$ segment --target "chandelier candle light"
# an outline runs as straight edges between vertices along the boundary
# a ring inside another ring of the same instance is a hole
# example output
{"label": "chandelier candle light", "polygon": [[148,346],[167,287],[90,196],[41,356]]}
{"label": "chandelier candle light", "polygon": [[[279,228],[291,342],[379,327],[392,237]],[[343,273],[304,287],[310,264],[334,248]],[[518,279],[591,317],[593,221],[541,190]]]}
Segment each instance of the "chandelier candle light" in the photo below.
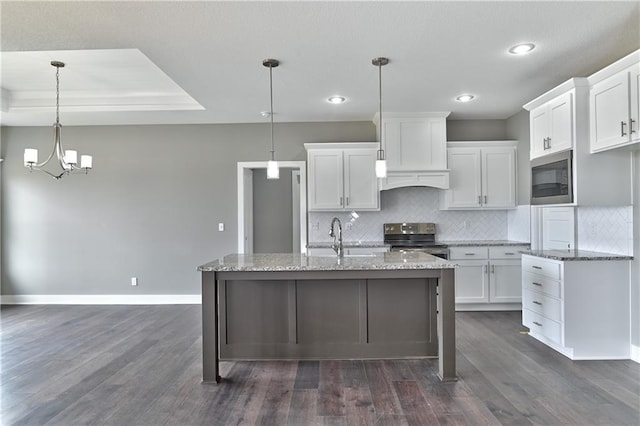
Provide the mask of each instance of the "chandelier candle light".
{"label": "chandelier candle light", "polygon": [[382,147],[383,145],[382,137],[383,133],[382,129],[383,125],[382,114],[382,84],[381,67],[389,63],[389,59],[384,57],[377,57],[372,60],[372,64],[378,67],[379,75],[379,138],[380,149],[377,152],[377,159],[375,165],[376,176],[379,178],[385,178],[387,175],[387,168],[384,151]]}
{"label": "chandelier candle light", "polygon": [[267,179],[279,179],[279,169],[277,161],[275,161],[275,153],[273,131],[273,94],[272,73],[272,69],[279,66],[279,61],[275,59],[267,59],[263,60],[263,66],[264,66],[269,68],[270,88],[270,115],[271,130],[270,128],[271,136],[271,158],[267,164]]}
{"label": "chandelier candle light", "polygon": [[[79,172],[88,173],[88,170],[92,169],[92,156],[88,155],[81,155],[79,167],[77,162],[78,153],[74,150],[63,150],[61,142],[61,125],[59,121],[59,74],[60,68],[64,67],[65,63],[57,61],[52,61],[51,65],[56,67],[56,121],[53,126],[54,134],[54,144],[52,152],[44,162],[38,164],[38,150],[30,148],[24,150],[24,165],[31,171],[36,170],[41,171],[51,176],[56,179],[61,179],[63,176]],[[62,170],[59,174],[53,173],[43,168],[55,155],[58,163]]]}

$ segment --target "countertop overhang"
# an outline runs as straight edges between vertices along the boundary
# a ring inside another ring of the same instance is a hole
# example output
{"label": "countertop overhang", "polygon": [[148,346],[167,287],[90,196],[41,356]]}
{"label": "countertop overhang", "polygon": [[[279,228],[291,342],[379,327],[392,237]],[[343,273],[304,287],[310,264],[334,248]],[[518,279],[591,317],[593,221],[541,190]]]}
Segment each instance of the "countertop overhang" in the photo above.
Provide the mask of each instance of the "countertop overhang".
{"label": "countertop overhang", "polygon": [[526,255],[562,261],[591,261],[614,260],[634,260],[633,256],[581,250],[577,249],[578,250],[523,250],[519,252]]}
{"label": "countertop overhang", "polygon": [[217,260],[199,266],[198,270],[202,272],[282,272],[295,271],[299,272],[308,271],[379,271],[439,269],[455,269],[456,264],[432,255],[418,252],[414,253],[389,252],[370,255],[363,255],[345,256],[341,258],[334,256],[311,256],[295,253],[240,254],[231,254]]}

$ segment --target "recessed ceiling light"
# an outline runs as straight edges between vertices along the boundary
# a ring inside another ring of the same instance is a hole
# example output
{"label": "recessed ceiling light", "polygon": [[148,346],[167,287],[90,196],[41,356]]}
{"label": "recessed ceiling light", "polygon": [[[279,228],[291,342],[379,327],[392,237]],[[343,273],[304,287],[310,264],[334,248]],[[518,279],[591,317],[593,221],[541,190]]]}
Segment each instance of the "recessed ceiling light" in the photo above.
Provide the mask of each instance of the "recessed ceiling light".
{"label": "recessed ceiling light", "polygon": [[476,97],[473,95],[468,94],[464,94],[457,97],[456,96],[456,101],[461,102],[468,102],[474,99]]}
{"label": "recessed ceiling light", "polygon": [[524,43],[513,46],[509,49],[509,53],[516,55],[523,55],[528,53],[532,51],[535,47],[536,46],[532,43]]}
{"label": "recessed ceiling light", "polygon": [[345,102],[346,100],[346,98],[342,96],[340,96],[334,95],[336,96],[332,96],[327,99],[328,102],[334,104],[341,104]]}

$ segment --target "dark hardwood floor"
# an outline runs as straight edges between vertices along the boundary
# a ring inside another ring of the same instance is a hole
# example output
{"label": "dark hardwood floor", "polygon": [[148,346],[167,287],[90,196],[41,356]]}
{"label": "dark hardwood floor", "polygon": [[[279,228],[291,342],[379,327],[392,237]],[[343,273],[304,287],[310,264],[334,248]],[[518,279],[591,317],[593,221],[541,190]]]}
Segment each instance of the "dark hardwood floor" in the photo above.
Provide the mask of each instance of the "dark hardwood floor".
{"label": "dark hardwood floor", "polygon": [[640,425],[640,365],[631,361],[571,361],[521,332],[520,312],[457,313],[458,383],[439,383],[436,359],[409,360],[223,362],[222,367],[223,382],[217,385],[201,383],[200,305],[169,306],[1,306],[1,424],[6,425],[192,425],[254,424],[277,425],[341,424],[350,425],[513,424]]}

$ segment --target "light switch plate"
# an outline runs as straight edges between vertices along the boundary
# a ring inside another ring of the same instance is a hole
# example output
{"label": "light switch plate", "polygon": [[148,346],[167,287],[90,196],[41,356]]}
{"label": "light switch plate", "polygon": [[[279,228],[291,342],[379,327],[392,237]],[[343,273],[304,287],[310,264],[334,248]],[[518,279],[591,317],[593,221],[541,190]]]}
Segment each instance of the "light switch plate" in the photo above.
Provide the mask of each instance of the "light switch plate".
{"label": "light switch plate", "polygon": [[222,232],[223,230],[224,232],[224,223],[220,222],[222,223],[218,223],[218,231]]}

